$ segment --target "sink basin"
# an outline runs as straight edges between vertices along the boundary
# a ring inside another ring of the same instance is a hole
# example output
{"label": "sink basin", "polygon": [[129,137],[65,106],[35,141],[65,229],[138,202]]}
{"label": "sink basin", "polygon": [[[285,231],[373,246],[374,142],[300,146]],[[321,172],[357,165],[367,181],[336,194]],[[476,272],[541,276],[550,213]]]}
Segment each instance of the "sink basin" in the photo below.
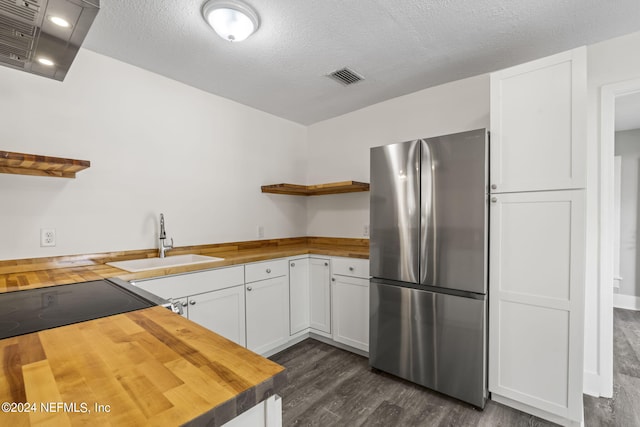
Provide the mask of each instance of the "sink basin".
{"label": "sink basin", "polygon": [[170,256],[165,258],[147,258],[106,263],[108,265],[130,272],[137,272],[172,267],[184,266],[211,262],[224,260],[224,258],[213,257],[194,254],[185,254],[183,255]]}

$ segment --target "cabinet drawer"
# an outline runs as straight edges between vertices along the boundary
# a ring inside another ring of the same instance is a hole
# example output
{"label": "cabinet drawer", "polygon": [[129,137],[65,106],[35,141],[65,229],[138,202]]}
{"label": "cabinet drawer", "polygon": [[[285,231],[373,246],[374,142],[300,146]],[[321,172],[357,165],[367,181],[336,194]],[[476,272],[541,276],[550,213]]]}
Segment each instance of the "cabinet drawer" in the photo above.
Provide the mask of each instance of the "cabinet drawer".
{"label": "cabinet drawer", "polygon": [[365,278],[369,278],[369,260],[364,259],[346,258],[332,258],[331,265],[333,274]]}
{"label": "cabinet drawer", "polygon": [[275,260],[271,260],[263,262],[248,264],[245,267],[246,283],[248,283],[287,275],[288,269],[288,264],[286,260],[282,259]]}
{"label": "cabinet drawer", "polygon": [[147,280],[133,281],[131,283],[147,291],[164,298],[175,298],[228,288],[234,286],[244,284],[244,266],[235,266],[233,267],[216,269],[151,279]]}

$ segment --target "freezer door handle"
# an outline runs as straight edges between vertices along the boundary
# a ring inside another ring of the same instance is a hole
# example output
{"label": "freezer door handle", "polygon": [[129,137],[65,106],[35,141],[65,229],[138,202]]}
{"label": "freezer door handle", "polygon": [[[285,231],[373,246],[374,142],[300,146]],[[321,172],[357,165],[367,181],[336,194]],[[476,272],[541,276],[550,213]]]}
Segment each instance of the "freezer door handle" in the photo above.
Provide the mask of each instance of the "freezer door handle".
{"label": "freezer door handle", "polygon": [[435,214],[436,210],[435,183],[435,166],[432,151],[427,140],[421,140],[421,192],[420,252],[420,261],[419,265],[420,275],[420,283],[429,285],[434,283],[436,275],[435,268],[437,264],[435,259],[436,253],[436,239]]}

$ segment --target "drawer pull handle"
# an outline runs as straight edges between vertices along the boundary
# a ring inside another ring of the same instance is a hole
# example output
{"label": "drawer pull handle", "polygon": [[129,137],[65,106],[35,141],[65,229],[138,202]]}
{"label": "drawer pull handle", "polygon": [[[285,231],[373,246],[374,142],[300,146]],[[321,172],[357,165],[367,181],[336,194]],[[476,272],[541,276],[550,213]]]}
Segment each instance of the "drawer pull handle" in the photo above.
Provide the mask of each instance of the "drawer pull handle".
{"label": "drawer pull handle", "polygon": [[492,184],[491,187],[491,188],[495,190],[496,188],[497,190],[497,185],[496,184]]}
{"label": "drawer pull handle", "polygon": [[252,287],[250,285],[248,288],[247,286],[247,291],[252,291]]}
{"label": "drawer pull handle", "polygon": [[295,267],[295,263],[292,262],[291,265],[291,267]]}
{"label": "drawer pull handle", "polygon": [[268,268],[266,269],[266,273],[269,273],[267,274],[271,273],[271,269],[269,268]]}
{"label": "drawer pull handle", "polygon": [[349,271],[353,272],[354,271],[354,267],[349,267]]}
{"label": "drawer pull handle", "polygon": [[196,301],[195,300],[191,300],[188,302],[192,305],[195,305],[196,303]]}
{"label": "drawer pull handle", "polygon": [[186,307],[187,306],[187,302],[186,301],[181,303],[182,307]]}
{"label": "drawer pull handle", "polygon": [[325,261],[324,266],[328,266],[329,265],[327,261],[326,263]]}
{"label": "drawer pull handle", "polygon": [[491,200],[492,203],[496,203],[497,202],[497,198],[496,197],[492,197]]}
{"label": "drawer pull handle", "polygon": [[335,277],[332,277],[333,278],[331,279],[334,283],[336,281]]}

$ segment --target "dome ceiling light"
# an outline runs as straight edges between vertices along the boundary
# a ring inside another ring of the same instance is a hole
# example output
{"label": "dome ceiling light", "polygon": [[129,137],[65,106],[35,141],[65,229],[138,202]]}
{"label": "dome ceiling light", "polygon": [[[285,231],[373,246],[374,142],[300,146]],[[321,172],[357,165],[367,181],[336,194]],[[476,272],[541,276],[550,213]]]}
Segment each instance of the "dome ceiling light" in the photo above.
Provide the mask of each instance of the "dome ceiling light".
{"label": "dome ceiling light", "polygon": [[238,42],[246,39],[258,29],[259,25],[259,17],[256,11],[250,5],[238,0],[209,0],[203,5],[202,12],[204,18],[219,36],[226,40],[233,42]]}

